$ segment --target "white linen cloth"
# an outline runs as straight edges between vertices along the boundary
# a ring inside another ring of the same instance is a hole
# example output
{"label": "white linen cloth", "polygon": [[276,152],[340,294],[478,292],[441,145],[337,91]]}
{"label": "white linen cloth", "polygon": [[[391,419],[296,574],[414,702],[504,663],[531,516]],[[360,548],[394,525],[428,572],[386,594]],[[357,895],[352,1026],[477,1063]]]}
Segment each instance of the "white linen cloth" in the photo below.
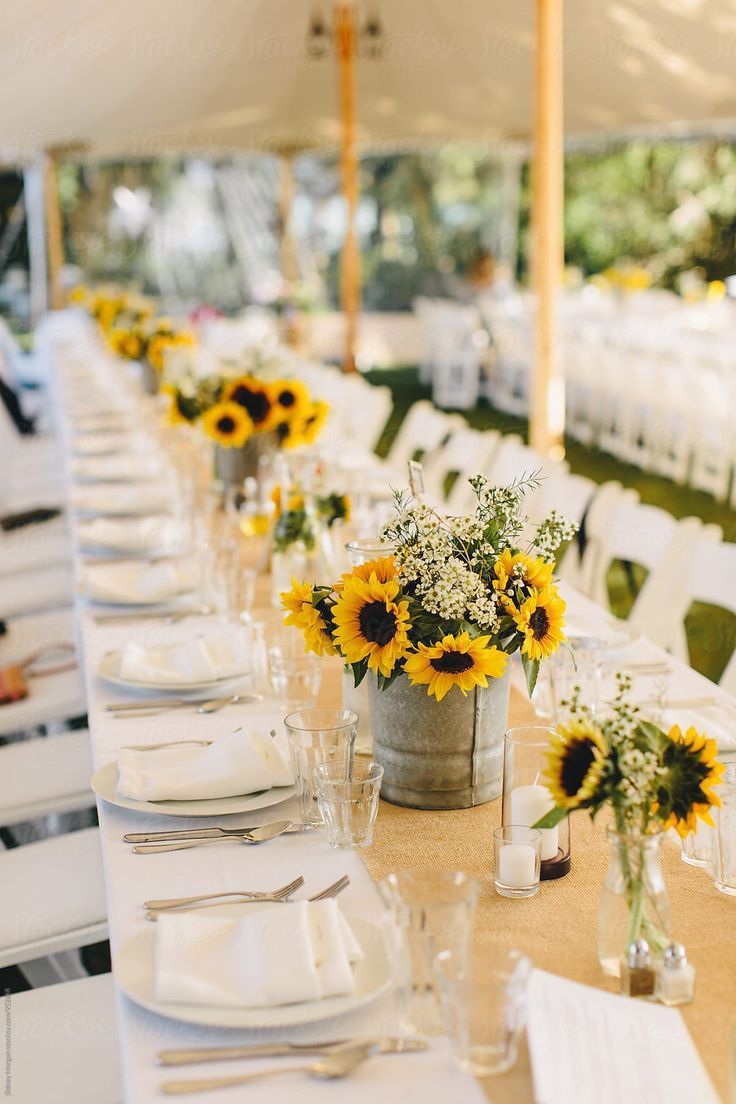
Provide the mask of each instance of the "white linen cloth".
{"label": "white linen cloth", "polygon": [[251,911],[239,918],[192,912],[160,914],[156,927],[156,995],[158,1000],[233,1007],[269,1007],[354,993],[356,984],[351,964],[362,958],[362,952],[334,898],[317,902],[300,901],[267,906],[250,906]]}
{"label": "white linen cloth", "polygon": [[80,545],[85,548],[101,548],[119,552],[153,552],[163,548],[176,547],[186,543],[183,526],[174,519],[166,515],[154,515],[135,519],[120,520],[101,517],[79,522],[77,529],[77,536]]}
{"label": "white linen cloth", "polygon": [[76,459],[72,465],[72,474],[76,480],[88,482],[121,481],[142,481],[155,475],[157,467],[154,457],[139,454],[121,455],[110,455],[92,456]]}
{"label": "white linen cloth", "polygon": [[148,486],[128,485],[113,482],[96,484],[78,488],[73,493],[73,506],[76,512],[98,514],[104,516],[163,513],[167,511],[172,495],[170,487],[165,484],[156,484]]}
{"label": "white linen cloth", "polygon": [[248,641],[245,631],[236,631],[223,638],[199,637],[194,640],[160,647],[145,647],[131,641],[126,646],[123,652],[120,665],[120,676],[130,681],[187,686],[187,684],[239,677],[249,670]]}
{"label": "white linen cloth", "polygon": [[133,451],[139,439],[132,434],[118,431],[110,431],[109,433],[89,432],[76,433],[73,438],[72,447],[74,453],[78,456],[100,456],[109,454]]}
{"label": "white linen cloth", "polygon": [[197,570],[194,562],[183,560],[174,560],[150,564],[131,562],[106,564],[102,563],[88,566],[82,570],[81,581],[82,591],[87,597],[97,601],[120,603],[156,603],[170,599],[193,589],[197,581]]}
{"label": "white linen cloth", "polygon": [[286,747],[280,740],[261,731],[238,730],[218,738],[209,745],[181,744],[146,751],[124,746],[118,753],[118,790],[120,794],[138,801],[201,800],[231,797],[293,784],[293,775]]}

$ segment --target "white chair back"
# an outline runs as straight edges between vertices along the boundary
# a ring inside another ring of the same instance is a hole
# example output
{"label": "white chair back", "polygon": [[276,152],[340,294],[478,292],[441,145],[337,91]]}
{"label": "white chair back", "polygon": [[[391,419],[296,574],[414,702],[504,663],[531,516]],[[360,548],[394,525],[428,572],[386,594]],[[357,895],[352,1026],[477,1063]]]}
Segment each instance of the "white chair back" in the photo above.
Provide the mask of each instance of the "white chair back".
{"label": "white chair back", "polygon": [[398,431],[387,457],[387,465],[404,475],[409,461],[419,453],[422,459],[441,446],[452,431],[457,427],[465,424],[460,415],[449,415],[438,410],[428,400],[418,400],[408,411]]}
{"label": "white chair back", "polygon": [[[433,453],[424,464],[425,489],[429,499],[441,504],[446,512],[456,515],[473,511],[475,496],[467,481],[472,475],[486,471],[500,443],[501,435],[496,430],[480,431],[463,424],[455,429],[441,448]],[[455,480],[448,493],[445,488],[449,475],[456,475]]]}

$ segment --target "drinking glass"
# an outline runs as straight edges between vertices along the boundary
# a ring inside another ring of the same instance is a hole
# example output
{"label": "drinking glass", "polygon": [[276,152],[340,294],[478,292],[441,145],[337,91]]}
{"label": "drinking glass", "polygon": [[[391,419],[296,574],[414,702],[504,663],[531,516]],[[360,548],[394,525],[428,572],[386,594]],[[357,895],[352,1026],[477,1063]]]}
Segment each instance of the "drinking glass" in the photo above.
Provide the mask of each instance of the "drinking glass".
{"label": "drinking glass", "polygon": [[435,967],[439,981],[442,1008],[446,1028],[457,1064],[464,1071],[480,1077],[507,1072],[517,1061],[519,1040],[525,1016],[526,990],[531,971],[531,961],[519,951],[490,952],[482,961],[477,956],[469,963],[467,956],[458,958],[453,951],[444,951],[437,956]]}
{"label": "drinking glass", "polygon": [[357,759],[352,763],[336,762],[322,763],[314,768],[318,806],[327,830],[327,839],[331,846],[347,848],[369,847],[372,842],[373,828],[377,814],[383,767],[376,763]]}
{"label": "drinking glass", "polygon": [[736,764],[728,764],[724,779],[719,788],[722,806],[715,811],[716,822],[714,866],[715,886],[719,891],[732,896],[736,896]]}
{"label": "drinking glass", "polygon": [[571,715],[569,705],[576,691],[579,704],[587,707],[594,715],[599,706],[601,675],[601,649],[573,641],[565,648],[561,648],[542,665],[538,682],[533,697],[536,713],[556,724],[567,722]]}
{"label": "drinking glass", "polygon": [[288,710],[305,709],[314,706],[320,689],[322,673],[321,658],[313,653],[306,653],[301,635],[292,629],[285,629],[268,647],[268,656],[271,685],[274,693]]}
{"label": "drinking glass", "polygon": [[315,776],[315,767],[325,763],[338,763],[346,775],[353,761],[354,748],[358,717],[353,711],[341,709],[308,708],[289,713],[284,722],[289,739],[292,765],[299,800],[302,823],[310,827],[323,827],[322,815],[318,806]]}
{"label": "drinking glass", "polygon": [[514,898],[532,896],[539,891],[542,844],[542,834],[540,830],[520,825],[507,825],[494,830],[494,882],[497,893],[502,896]]}
{"label": "drinking glass", "polygon": [[364,538],[354,540],[346,544],[345,548],[351,568],[358,566],[375,559],[385,558],[393,554],[394,548],[390,543],[384,542],[379,538]]}
{"label": "drinking glass", "polygon": [[[503,793],[502,824],[532,826],[554,807],[554,800],[543,779],[547,764],[547,755],[554,729],[541,725],[511,727],[506,733],[504,739]],[[565,816],[554,828],[542,829],[540,880],[554,879],[564,876],[570,871],[571,865],[569,817]]]}
{"label": "drinking glass", "polygon": [[442,1034],[444,1029],[439,1002],[438,979],[434,966],[435,957],[443,951],[451,951],[458,962],[464,961],[468,955],[474,915],[481,887],[477,879],[461,871],[419,868],[389,874],[378,883],[379,891],[389,910],[390,924],[386,934],[405,1030],[420,1034]]}

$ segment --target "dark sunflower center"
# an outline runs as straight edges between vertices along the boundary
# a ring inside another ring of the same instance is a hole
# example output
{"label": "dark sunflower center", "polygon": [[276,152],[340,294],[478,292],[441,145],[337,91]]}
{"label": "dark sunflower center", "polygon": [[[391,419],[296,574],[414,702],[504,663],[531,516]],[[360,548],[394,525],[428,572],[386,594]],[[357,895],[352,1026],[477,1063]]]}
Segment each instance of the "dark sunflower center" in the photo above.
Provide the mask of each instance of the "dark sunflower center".
{"label": "dark sunflower center", "polygon": [[531,615],[529,619],[529,624],[535,639],[540,639],[544,638],[548,631],[549,627],[549,618],[545,609],[541,608],[537,608]]}
{"label": "dark sunflower center", "polygon": [[231,416],[225,415],[218,420],[217,427],[221,433],[226,434],[232,433],[235,429],[235,421]]}
{"label": "dark sunflower center", "polygon": [[442,654],[440,657],[431,659],[430,664],[434,670],[441,673],[456,674],[461,674],[471,669],[474,665],[473,658],[469,654],[455,651],[449,651]]}
{"label": "dark sunflower center", "polygon": [[280,392],[278,401],[281,406],[288,409],[295,404],[296,400],[294,393],[289,390],[285,390]]}
{"label": "dark sunflower center", "polygon": [[270,403],[267,396],[264,392],[254,391],[243,385],[239,385],[232,393],[231,399],[246,410],[255,425],[261,424],[268,416],[270,409]]}
{"label": "dark sunflower center", "polygon": [[561,784],[565,793],[571,797],[577,794],[584,781],[590,767],[594,760],[593,746],[587,741],[576,740],[566,747],[561,773]]}
{"label": "dark sunflower center", "polygon": [[365,639],[382,647],[389,643],[395,637],[397,621],[394,613],[386,609],[386,604],[378,600],[364,605],[359,613],[359,621],[361,633]]}

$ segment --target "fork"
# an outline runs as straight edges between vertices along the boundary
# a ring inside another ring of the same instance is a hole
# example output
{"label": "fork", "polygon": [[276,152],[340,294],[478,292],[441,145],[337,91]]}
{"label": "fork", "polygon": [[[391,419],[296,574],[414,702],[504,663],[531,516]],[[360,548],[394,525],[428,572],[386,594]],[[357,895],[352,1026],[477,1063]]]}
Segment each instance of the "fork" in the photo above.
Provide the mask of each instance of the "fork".
{"label": "fork", "polygon": [[[336,897],[350,885],[350,879],[348,875],[344,875],[334,883],[306,899],[310,902],[314,902]],[[192,909],[169,906],[164,908],[149,908],[146,914],[146,919],[154,921],[163,913],[194,911],[201,909],[215,907],[221,902],[215,901],[196,906]],[[273,896],[265,895],[259,898],[251,897],[245,897],[241,900],[233,903],[241,904],[250,903],[274,903],[279,902],[283,903],[288,901],[288,896]]]}
{"label": "fork", "polygon": [[161,910],[224,897],[243,897],[255,900],[272,899],[282,897],[286,897],[304,884],[304,876],[299,876],[283,887],[270,892],[248,891],[232,891],[168,899],[156,899],[143,902],[146,909]]}

